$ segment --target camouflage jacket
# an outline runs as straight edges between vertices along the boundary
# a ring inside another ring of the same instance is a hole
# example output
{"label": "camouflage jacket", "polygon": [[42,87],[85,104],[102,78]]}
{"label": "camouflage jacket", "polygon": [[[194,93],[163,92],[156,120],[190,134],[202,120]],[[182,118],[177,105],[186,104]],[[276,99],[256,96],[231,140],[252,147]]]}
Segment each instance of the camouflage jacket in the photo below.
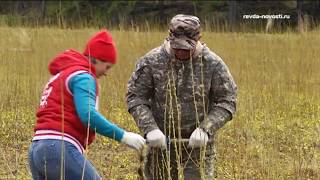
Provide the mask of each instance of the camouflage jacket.
{"label": "camouflage jacket", "polygon": [[201,127],[207,132],[212,135],[229,120],[231,120],[236,110],[237,91],[237,87],[226,65],[221,58],[214,53],[207,47],[199,42],[197,46],[196,51],[191,59],[186,61],[175,60],[173,53],[167,40],[163,45],[152,50],[144,56],[139,59],[136,65],[136,69],[133,73],[128,83],[127,100],[128,110],[134,118],[140,130],[145,134],[154,129],[158,128],[164,132],[167,136],[174,137],[188,138],[196,127]]}

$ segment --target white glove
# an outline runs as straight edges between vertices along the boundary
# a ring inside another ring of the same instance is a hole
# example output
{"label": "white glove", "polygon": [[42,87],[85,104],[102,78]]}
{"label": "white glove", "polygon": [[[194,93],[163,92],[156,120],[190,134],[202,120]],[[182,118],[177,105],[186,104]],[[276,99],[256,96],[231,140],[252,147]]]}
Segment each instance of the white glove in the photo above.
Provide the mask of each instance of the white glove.
{"label": "white glove", "polygon": [[124,132],[123,139],[122,137],[121,142],[129,146],[130,147],[135,149],[138,150],[142,149],[143,145],[147,142],[146,141],[143,137],[138,134],[130,132]]}
{"label": "white glove", "polygon": [[189,139],[189,142],[188,147],[202,147],[206,145],[208,141],[209,138],[207,133],[202,129],[200,128],[196,128],[191,135]]}
{"label": "white glove", "polygon": [[146,137],[150,147],[155,147],[163,149],[166,149],[166,138],[164,134],[163,134],[161,130],[157,129],[153,130],[148,133],[147,133]]}

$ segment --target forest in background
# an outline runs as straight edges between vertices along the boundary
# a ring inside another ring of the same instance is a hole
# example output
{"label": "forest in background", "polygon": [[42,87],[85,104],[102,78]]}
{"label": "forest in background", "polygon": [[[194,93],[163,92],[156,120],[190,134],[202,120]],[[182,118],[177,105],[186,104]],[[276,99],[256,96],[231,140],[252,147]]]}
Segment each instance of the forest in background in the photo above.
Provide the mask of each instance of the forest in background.
{"label": "forest in background", "polygon": [[56,1],[38,0],[36,1],[2,1],[0,4],[0,25],[13,26],[51,26],[65,28],[106,27],[116,29],[125,29],[132,28],[140,30],[162,30],[166,28],[171,17],[179,13],[196,15],[201,19],[204,29],[214,31],[244,31],[253,30],[257,31],[264,30],[267,23],[267,19],[243,19],[243,15],[249,14],[250,15],[258,14],[259,15],[272,14],[276,15],[280,14],[285,15],[290,15],[290,19],[275,19],[273,23],[273,28],[277,31],[281,31],[289,29],[303,31],[317,28],[320,20],[320,0],[309,1],[305,0],[279,1],[263,1],[259,0],[253,1],[200,1],[196,0],[190,1],[94,1],[90,0],[68,1]]}

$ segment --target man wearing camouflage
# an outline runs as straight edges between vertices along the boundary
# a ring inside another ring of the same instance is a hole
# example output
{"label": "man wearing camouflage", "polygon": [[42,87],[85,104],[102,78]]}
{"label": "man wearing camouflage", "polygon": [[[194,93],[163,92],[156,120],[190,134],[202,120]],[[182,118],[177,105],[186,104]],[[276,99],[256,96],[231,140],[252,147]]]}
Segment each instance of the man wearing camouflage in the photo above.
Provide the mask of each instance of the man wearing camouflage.
{"label": "man wearing camouflage", "polygon": [[127,102],[129,112],[134,118],[139,128],[144,134],[149,144],[145,168],[145,174],[148,179],[188,179],[192,180],[201,179],[214,179],[214,164],[215,157],[214,146],[214,136],[219,128],[221,128],[227,121],[231,120],[236,110],[237,88],[235,83],[226,65],[221,58],[214,53],[204,44],[199,41],[200,37],[200,22],[198,18],[194,16],[178,14],[172,18],[169,27],[169,36],[160,47],[155,48],[138,60],[136,67],[128,83]]}

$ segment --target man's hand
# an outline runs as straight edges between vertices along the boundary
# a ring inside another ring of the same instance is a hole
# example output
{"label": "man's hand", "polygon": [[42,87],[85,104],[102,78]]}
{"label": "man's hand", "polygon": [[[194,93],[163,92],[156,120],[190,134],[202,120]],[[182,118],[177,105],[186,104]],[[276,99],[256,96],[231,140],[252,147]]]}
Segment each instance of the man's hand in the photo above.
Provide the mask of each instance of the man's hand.
{"label": "man's hand", "polygon": [[166,138],[164,134],[163,134],[161,130],[157,129],[153,130],[148,133],[147,133],[146,137],[150,147],[155,147],[163,149],[166,149]]}
{"label": "man's hand", "polygon": [[123,139],[122,137],[121,142],[127,145],[132,148],[137,149],[135,150],[140,150],[144,147],[143,146],[146,142],[146,141],[143,137],[138,134],[130,132],[124,132]]}
{"label": "man's hand", "polygon": [[206,133],[203,129],[199,128],[196,128],[191,135],[189,139],[189,142],[188,147],[202,147],[206,145],[208,141],[209,138],[207,132]]}

